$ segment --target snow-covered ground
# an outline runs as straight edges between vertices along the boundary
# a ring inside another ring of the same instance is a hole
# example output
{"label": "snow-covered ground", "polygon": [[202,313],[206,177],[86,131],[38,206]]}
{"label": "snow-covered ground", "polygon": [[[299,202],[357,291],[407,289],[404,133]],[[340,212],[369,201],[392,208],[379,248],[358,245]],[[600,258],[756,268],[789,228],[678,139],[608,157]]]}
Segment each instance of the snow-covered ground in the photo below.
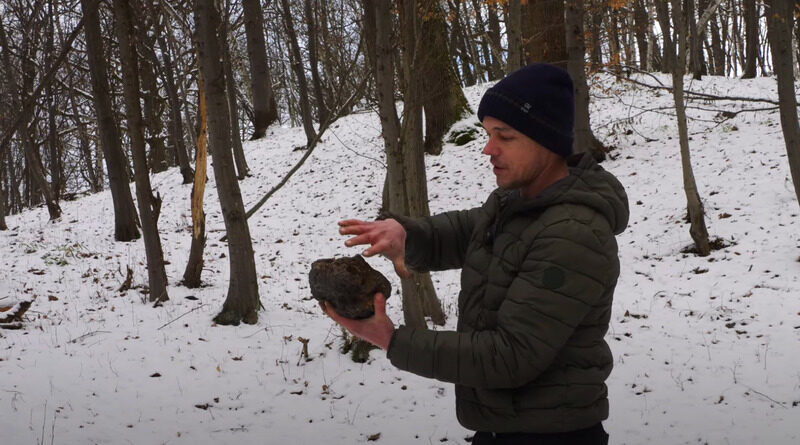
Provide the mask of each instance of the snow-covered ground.
{"label": "snow-covered ground", "polygon": [[[378,211],[384,166],[378,119],[369,113],[346,116],[331,127],[309,161],[250,221],[264,309],[257,325],[213,326],[211,319],[221,307],[227,289],[228,257],[212,174],[206,196],[209,235],[202,289],[180,287],[191,238],[190,185],[182,185],[176,170],[153,176],[154,186],[164,197],[160,228],[170,281],[170,301],[159,309],[143,303],[140,288],[119,292],[127,267],[134,269],[134,286],[147,285],[143,242],[114,243],[112,197],[106,192],[62,204],[63,218],[51,224],[44,207],[6,218],[11,229],[0,233],[0,304],[35,296],[23,330],[0,330],[0,444],[315,443],[464,443],[471,434],[456,423],[452,386],[396,370],[378,350],[366,364],[357,364],[338,352],[342,333],[308,298],[307,272],[314,259],[360,252],[344,247],[335,222],[346,217],[373,218]],[[693,160],[710,234],[730,245],[703,259],[681,251],[691,243],[686,222],[677,132],[671,109],[671,95],[601,77],[593,84],[593,124],[599,137],[617,148],[603,165],[618,176],[628,190],[631,208],[630,228],[619,237],[622,267],[608,339],[617,360],[608,384],[612,414],[605,424],[613,444],[800,444],[800,252],[799,207],[793,191],[777,111],[745,112],[722,123],[713,121],[718,111],[765,105],[736,102],[693,102],[690,127]],[[448,145],[441,156],[427,158],[431,211],[478,206],[495,185],[486,158],[479,153],[486,138],[459,147]],[[305,142],[301,128],[274,128],[266,139],[245,145],[253,176],[240,184],[248,208],[278,181],[303,154],[292,149]],[[686,87],[711,94],[776,98],[774,79],[736,80],[708,77]],[[455,327],[458,270],[433,275],[449,319],[445,330]],[[374,257],[369,262],[400,285],[387,261]],[[389,313],[396,323],[403,319],[397,294],[389,299]],[[466,91],[474,110],[487,85]],[[302,359],[300,336],[309,340],[309,360]],[[475,124],[474,115],[458,125]]]}

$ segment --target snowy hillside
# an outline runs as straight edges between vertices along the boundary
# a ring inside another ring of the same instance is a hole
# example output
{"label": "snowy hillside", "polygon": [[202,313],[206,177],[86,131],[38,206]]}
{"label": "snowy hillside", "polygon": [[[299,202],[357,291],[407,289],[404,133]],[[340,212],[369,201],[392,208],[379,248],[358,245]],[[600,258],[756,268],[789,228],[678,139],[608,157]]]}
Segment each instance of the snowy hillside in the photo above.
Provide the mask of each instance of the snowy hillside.
{"label": "snowy hillside", "polygon": [[[168,268],[170,301],[158,309],[142,303],[141,286],[147,284],[143,242],[113,242],[113,205],[108,191],[62,204],[63,218],[51,224],[44,207],[6,218],[10,229],[0,233],[0,305],[35,296],[22,330],[0,330],[0,444],[158,444],[254,444],[463,443],[472,435],[455,421],[453,386],[394,370],[382,351],[373,351],[369,363],[357,364],[338,352],[341,333],[310,298],[306,274],[315,258],[359,253],[344,246],[335,222],[348,217],[374,218],[378,210],[384,170],[379,121],[372,113],[349,115],[332,126],[308,162],[250,221],[263,306],[258,324],[227,327],[211,325],[227,291],[228,257],[212,174],[206,196],[208,240],[202,289],[188,289],[178,285],[188,257],[191,234],[190,185],[182,185],[176,170],[151,177],[164,200],[159,224]],[[613,444],[800,444],[800,211],[792,187],[777,111],[744,112],[718,123],[718,111],[762,106],[743,102],[694,102],[690,110],[693,160],[710,234],[728,245],[704,258],[681,252],[690,245],[671,95],[602,77],[594,85],[593,123],[597,136],[618,148],[603,166],[617,175],[628,191],[631,209],[630,227],[619,238],[622,268],[608,340],[615,357],[615,368],[608,382],[612,416],[604,423]],[[447,145],[442,156],[427,158],[431,211],[478,206],[495,185],[482,149],[483,135],[464,146]],[[304,153],[292,149],[306,142],[302,128],[273,128],[267,138],[245,145],[253,176],[240,183],[247,208],[278,182]],[[736,80],[707,77],[686,87],[711,94],[777,98],[773,79]],[[447,330],[455,327],[459,271],[433,274],[448,317]],[[369,262],[400,286],[388,260],[373,258]],[[389,298],[389,314],[397,324],[403,319],[398,294]],[[466,91],[474,110],[486,85]],[[129,266],[134,272],[133,289],[119,292]],[[309,340],[309,360],[302,359],[300,336]],[[458,125],[474,125],[474,115]],[[656,83],[649,75],[638,80]]]}

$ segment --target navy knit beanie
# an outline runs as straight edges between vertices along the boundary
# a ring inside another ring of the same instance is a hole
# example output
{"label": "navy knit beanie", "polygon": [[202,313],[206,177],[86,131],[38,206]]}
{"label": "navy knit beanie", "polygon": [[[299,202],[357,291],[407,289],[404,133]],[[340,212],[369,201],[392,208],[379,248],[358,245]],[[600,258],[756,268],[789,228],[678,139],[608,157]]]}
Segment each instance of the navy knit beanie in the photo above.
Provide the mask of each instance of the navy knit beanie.
{"label": "navy knit beanie", "polygon": [[569,75],[565,70],[552,65],[541,63],[534,63],[511,73],[488,90],[482,98],[478,110],[478,117],[481,122],[487,116],[498,119],[529,137],[551,151],[565,158],[572,154],[574,117],[574,103],[573,84]]}

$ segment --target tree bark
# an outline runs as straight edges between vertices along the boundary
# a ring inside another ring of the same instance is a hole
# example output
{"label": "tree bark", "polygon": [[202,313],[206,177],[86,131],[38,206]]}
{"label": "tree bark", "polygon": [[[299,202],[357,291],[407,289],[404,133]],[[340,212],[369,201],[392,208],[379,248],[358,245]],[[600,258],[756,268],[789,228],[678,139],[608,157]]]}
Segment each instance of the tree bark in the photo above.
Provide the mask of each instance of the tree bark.
{"label": "tree bark", "polygon": [[307,144],[313,140],[316,134],[313,123],[312,115],[309,100],[308,87],[303,66],[301,53],[295,29],[289,2],[288,0],[281,0],[283,19],[290,49],[291,66],[297,81],[298,87],[299,103],[302,122],[307,140]]}
{"label": "tree bark", "polygon": [[190,288],[198,288],[202,285],[201,276],[204,263],[203,256],[206,241],[205,230],[205,214],[203,208],[203,201],[206,182],[207,166],[207,112],[204,86],[201,73],[198,73],[198,118],[199,128],[195,153],[195,167],[193,187],[191,193],[192,239],[189,258],[183,277],[183,284]]}
{"label": "tree bark", "polygon": [[502,54],[499,19],[497,10],[499,3],[492,2],[488,6],[487,11],[488,31],[489,43],[491,50],[492,58],[490,74],[489,80],[496,80],[503,77],[503,68],[504,64]]}
{"label": "tree bark", "polygon": [[672,28],[670,22],[670,16],[668,4],[668,0],[655,0],[655,2],[657,17],[662,34],[663,44],[663,54],[661,72],[664,73],[671,73],[675,70],[673,68],[676,63],[674,59],[676,52],[672,37]]}
{"label": "tree bark", "polygon": [[[391,2],[387,0],[364,0],[364,8],[367,16],[374,14],[377,33],[375,45],[375,75],[379,114],[385,143],[387,163],[386,197],[387,205],[384,209],[396,214],[418,216],[429,214],[427,203],[427,187],[424,162],[424,150],[422,134],[422,114],[421,87],[417,76],[411,76],[415,66],[415,50],[419,35],[419,18],[416,12],[416,0],[406,1],[399,4],[403,51],[402,55],[404,76],[407,82],[404,94],[404,109],[402,123],[398,117],[394,102],[394,71],[393,62]],[[444,323],[444,314],[436,296],[429,274],[412,273],[411,278],[401,279],[405,325],[426,328],[425,315],[429,315],[436,324]]]}
{"label": "tree bark", "polygon": [[318,122],[322,123],[327,121],[329,116],[329,112],[326,106],[325,97],[319,72],[318,55],[319,49],[318,36],[318,32],[316,28],[316,21],[314,15],[314,9],[312,6],[312,0],[304,0],[305,16],[307,31],[307,36],[309,60],[314,91]]}
{"label": "tree bark", "polygon": [[265,135],[267,127],[278,119],[277,107],[272,87],[271,74],[267,60],[266,45],[264,35],[263,11],[260,0],[242,0],[248,56],[250,68],[251,87],[254,113],[253,124],[254,128],[251,140],[258,139]]}
{"label": "tree bark", "polygon": [[777,80],[777,87],[779,96],[781,125],[796,197],[800,201],[800,127],[798,123],[797,100],[794,85],[792,51],[793,10],[795,6],[791,0],[767,0],[767,26],[768,38],[771,48],[773,64]]}
{"label": "tree bark", "polygon": [[[406,40],[406,45],[415,45],[405,50],[411,52],[413,71],[406,71],[407,75],[414,73],[415,79],[405,79],[409,84],[403,94],[418,94],[425,114],[425,130],[424,149],[427,154],[441,154],[443,137],[452,125],[463,117],[469,110],[466,99],[450,62],[450,54],[447,47],[447,34],[443,11],[436,0],[404,0],[418,2],[415,31],[417,40],[413,41]],[[420,80],[418,85],[409,85],[418,79]],[[422,88],[418,93],[412,90],[417,87]]]}
{"label": "tree bark", "polygon": [[[239,117],[236,90],[236,82],[233,71],[233,65],[230,45],[219,46],[222,52],[224,72],[224,77],[226,84],[225,90],[227,94],[228,110],[230,121],[230,141],[238,179],[242,180],[251,175],[244,152],[239,123]],[[231,34],[229,13],[225,11],[225,19],[224,23],[226,35],[226,42]]]}
{"label": "tree bark", "polygon": [[757,7],[754,0],[742,0],[743,17],[745,28],[745,61],[743,70],[742,79],[746,79],[755,78],[758,60],[759,34]]}
{"label": "tree bark", "polygon": [[648,22],[648,16],[644,1],[645,0],[634,0],[634,31],[638,48],[639,64],[639,68],[644,71],[648,71],[648,40],[647,36]]}
{"label": "tree bark", "polygon": [[566,14],[565,18],[566,34],[566,44],[569,58],[567,68],[574,85],[575,105],[575,135],[573,151],[577,153],[584,152],[591,153],[595,159],[601,160],[605,158],[605,154],[608,150],[595,136],[591,128],[589,108],[590,101],[589,90],[585,73],[585,54],[586,50],[584,36],[584,12],[583,0],[566,0]]}
{"label": "tree bark", "polygon": [[[690,234],[694,242],[698,255],[707,256],[710,252],[709,238],[704,218],[704,211],[695,179],[691,162],[689,142],[684,100],[683,74],[685,70],[684,65],[686,58],[686,27],[677,26],[678,52],[673,58],[676,62],[673,68],[672,76],[673,84],[673,96],[676,108],[676,116],[678,125],[684,190],[687,200],[687,207],[690,223]],[[672,0],[672,17],[673,23],[678,24],[686,23],[682,14],[681,0]]]}
{"label": "tree bark", "polygon": [[204,84],[208,121],[209,148],[214,160],[213,169],[228,240],[230,267],[230,279],[227,296],[221,312],[213,319],[220,325],[237,325],[242,321],[249,324],[257,322],[257,311],[260,307],[257,278],[252,243],[239,187],[236,177],[231,152],[228,146],[231,137],[230,130],[231,117],[228,109],[224,68],[221,61],[227,41],[226,27],[221,22],[224,13],[217,8],[215,0],[197,0],[195,4],[195,17],[198,57]]}
{"label": "tree bark", "polygon": [[[148,164],[153,173],[165,171],[169,166],[162,117],[164,109],[164,99],[161,97],[157,81],[156,66],[158,62],[154,47],[159,30],[154,24],[156,12],[153,8],[147,8],[148,5],[136,4],[137,8],[131,8],[131,19],[135,23],[134,28],[137,33],[136,53],[142,98],[145,136],[145,140],[149,149]],[[138,10],[142,7],[147,10]]]}
{"label": "tree bark", "polygon": [[164,72],[164,85],[169,103],[170,113],[170,126],[169,135],[184,184],[192,183],[193,179],[194,173],[190,164],[183,131],[184,127],[181,110],[181,104],[178,95],[177,85],[175,79],[174,66],[170,49],[167,43],[165,36],[161,34],[158,39],[159,46],[163,60]]}
{"label": "tree bark", "polygon": [[121,137],[112,102],[103,47],[98,10],[98,2],[91,0],[80,0],[86,22],[85,27],[87,56],[92,85],[93,99],[99,136],[99,144],[104,156],[114,209],[115,225],[115,240],[120,241],[129,241],[139,238],[138,217],[130,191],[130,179],[128,175],[128,161],[121,145]]}
{"label": "tree bark", "polygon": [[521,0],[508,0],[506,8],[506,27],[508,46],[508,53],[505,70],[506,74],[510,73],[524,66],[524,57],[522,45],[522,9]]}
{"label": "tree bark", "polygon": [[533,0],[528,2],[523,18],[524,57],[526,64],[534,62],[547,62],[567,70],[568,54],[567,56],[564,0]]}
{"label": "tree bark", "polygon": [[150,291],[149,301],[160,302],[168,300],[166,275],[162,248],[157,223],[160,211],[161,199],[152,193],[147,162],[139,93],[140,89],[138,63],[134,25],[132,21],[133,13],[129,0],[118,0],[114,2],[115,28],[118,41],[122,68],[123,88],[129,136],[133,155],[137,199],[141,220],[147,260]]}

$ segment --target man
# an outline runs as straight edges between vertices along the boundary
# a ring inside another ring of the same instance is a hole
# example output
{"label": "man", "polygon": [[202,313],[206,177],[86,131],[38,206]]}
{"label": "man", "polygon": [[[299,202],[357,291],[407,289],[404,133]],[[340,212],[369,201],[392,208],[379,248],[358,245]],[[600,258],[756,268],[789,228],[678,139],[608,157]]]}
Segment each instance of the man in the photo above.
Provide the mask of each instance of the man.
{"label": "man", "polygon": [[455,383],[457,418],[464,427],[477,431],[472,444],[606,444],[608,437],[600,423],[609,416],[606,384],[614,360],[604,337],[609,325],[613,293],[620,270],[615,236],[624,230],[629,216],[626,193],[615,177],[598,166],[589,154],[572,156],[574,110],[573,85],[567,72],[548,64],[533,64],[514,72],[489,89],[482,98],[477,114],[490,138],[482,152],[489,156],[498,187],[482,207],[421,218],[402,217],[373,222],[350,220],[340,222],[340,234],[356,235],[345,242],[347,246],[370,244],[363,255],[382,254],[392,260],[399,275],[407,275],[406,264],[415,270],[462,269],[457,332],[396,327],[386,315],[384,295],[375,295],[376,315],[361,321],[345,319],[326,306],[326,313],[354,334],[386,350],[389,360],[398,368],[424,376]]}

